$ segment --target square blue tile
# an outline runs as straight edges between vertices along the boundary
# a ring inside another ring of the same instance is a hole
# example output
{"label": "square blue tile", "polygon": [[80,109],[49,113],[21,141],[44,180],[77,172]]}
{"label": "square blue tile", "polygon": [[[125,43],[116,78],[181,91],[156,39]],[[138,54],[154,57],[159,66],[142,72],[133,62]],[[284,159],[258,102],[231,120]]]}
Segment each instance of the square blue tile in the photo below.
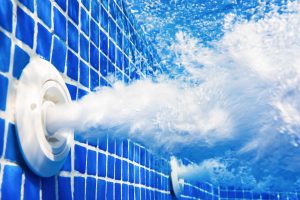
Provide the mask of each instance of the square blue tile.
{"label": "square blue tile", "polygon": [[42,180],[42,186],[41,184],[42,190],[42,199],[45,200],[52,200],[56,198],[56,194],[55,181],[55,177],[51,177],[47,178],[44,178],[40,179]]}
{"label": "square blue tile", "polygon": [[55,1],[63,11],[66,11],[66,0],[55,0]]}
{"label": "square blue tile", "polygon": [[107,36],[104,32],[100,30],[100,48],[102,52],[106,55],[108,55],[108,40]]}
{"label": "square blue tile", "polygon": [[[0,71],[4,72],[8,72],[9,69],[10,59],[11,42],[10,38],[6,36],[3,32],[0,31],[0,39],[1,43],[0,48]],[[5,20],[0,20],[0,24],[1,22],[2,21],[7,21]],[[1,7],[0,9],[1,11]]]}
{"label": "square blue tile", "polygon": [[128,158],[128,140],[123,140],[122,143],[122,148],[123,146],[122,151],[122,157],[127,158]]}
{"label": "square blue tile", "polygon": [[130,199],[135,199],[134,186],[133,185],[129,185],[129,199],[132,200]]}
{"label": "square blue tile", "polygon": [[115,198],[113,199],[117,200],[121,200],[121,184],[119,183],[115,183]]}
{"label": "square blue tile", "polygon": [[30,171],[26,171],[25,174],[24,195],[24,200],[39,199],[39,191],[40,193],[39,182],[40,180],[38,176],[37,176],[31,172]]}
{"label": "square blue tile", "polygon": [[106,155],[102,153],[98,153],[98,176],[102,177],[106,177]]}
{"label": "square blue tile", "polygon": [[122,162],[122,180],[124,181],[128,181],[128,162],[124,160]]}
{"label": "square blue tile", "polygon": [[122,141],[118,139],[116,139],[116,155],[120,156],[121,158],[122,154]]}
{"label": "square blue tile", "polygon": [[7,139],[6,146],[5,159],[7,159],[14,162],[21,164],[23,160],[22,161],[21,153],[19,149],[18,140],[17,142],[16,128],[14,124],[10,123],[9,122],[8,128]]}
{"label": "square blue tile", "polygon": [[90,82],[90,88],[93,92],[95,89],[95,88],[99,86],[99,74],[96,72],[91,68],[90,69],[90,79],[91,77]]}
{"label": "square blue tile", "polygon": [[128,185],[126,184],[122,184],[122,200],[128,200]]}
{"label": "square blue tile", "polygon": [[49,61],[50,61],[50,53],[51,49],[52,37],[51,33],[42,25],[38,23],[38,27],[37,44],[37,48],[36,52],[42,56],[45,59]]}
{"label": "square blue tile", "polygon": [[79,177],[75,176],[74,179],[74,199],[76,200],[80,200],[84,199],[85,195],[85,179],[83,177]]}
{"label": "square blue tile", "polygon": [[100,55],[100,72],[103,77],[106,77],[107,75],[107,66],[108,64],[107,59],[101,52]]}
{"label": "square blue tile", "polygon": [[19,0],[19,2],[20,2],[32,12],[34,12],[34,0]]}
{"label": "square blue tile", "polygon": [[113,21],[111,17],[109,17],[109,32],[110,36],[115,43],[116,41],[116,25],[114,21]]}
{"label": "square blue tile", "polygon": [[89,62],[89,43],[85,36],[81,34],[80,37],[80,55],[85,61]]}
{"label": "square blue tile", "polygon": [[52,8],[51,3],[50,1],[38,0],[36,0],[37,8],[37,14],[40,19],[41,19],[50,29],[52,25],[51,16],[52,15],[51,12]]}
{"label": "square blue tile", "polygon": [[115,158],[109,155],[108,154],[107,169],[107,176],[110,178],[114,179],[115,175],[114,176],[115,170]]}
{"label": "square blue tile", "polygon": [[99,45],[99,36],[100,38],[99,31],[99,27],[94,20],[90,20],[90,28],[91,26],[90,37],[91,39],[98,48]]}
{"label": "square blue tile", "polygon": [[114,183],[112,182],[107,182],[106,198],[107,200],[114,199]]}
{"label": "square blue tile", "polygon": [[121,160],[117,158],[115,160],[115,179],[117,180],[121,180],[121,168],[122,170],[121,165]]}
{"label": "square blue tile", "polygon": [[141,183],[140,182],[140,170],[138,166],[134,166],[134,182],[137,184]]}
{"label": "square blue tile", "polygon": [[0,20],[0,26],[10,32],[12,32],[12,15],[13,17],[12,10],[13,6],[11,1],[9,0],[2,0],[0,8],[0,19],[6,19],[4,20]]}
{"label": "square blue tile", "polygon": [[117,28],[117,44],[121,49],[123,46],[123,32],[122,34],[121,29]]}
{"label": "square blue tile", "polygon": [[86,190],[86,199],[89,200],[95,199],[96,195],[96,179],[89,177],[87,177]]}
{"label": "square blue tile", "polygon": [[70,173],[71,169],[71,150],[68,154],[66,159],[62,168],[63,171],[69,171]]}
{"label": "square blue tile", "polygon": [[140,159],[140,147],[138,145],[134,145],[134,156],[133,160],[137,163],[139,163]]}
{"label": "square blue tile", "polygon": [[68,0],[68,14],[73,21],[77,24],[78,24],[79,8],[79,4],[77,0]]}
{"label": "square blue tile", "polygon": [[72,51],[68,50],[67,63],[67,73],[68,77],[69,77],[74,80],[77,81],[78,81],[78,59],[77,57]]}
{"label": "square blue tile", "polygon": [[18,46],[17,45],[15,46],[14,57],[13,72],[13,76],[18,79],[19,79],[23,70],[29,62],[30,58],[28,54],[22,49]]}
{"label": "square blue tile", "polygon": [[78,52],[78,41],[79,43],[78,34],[78,30],[69,20],[68,25],[68,43],[69,47],[75,51],[76,52]]}
{"label": "square blue tile", "polygon": [[94,45],[91,42],[90,44],[90,62],[93,68],[97,71],[99,71],[99,57],[100,57],[98,48]]}
{"label": "square blue tile", "polygon": [[106,30],[107,33],[108,31],[108,15],[106,11],[104,11],[106,10],[101,8],[101,18],[99,19],[101,19],[100,23],[101,21],[101,26],[102,26],[104,30]]}
{"label": "square blue tile", "polygon": [[116,49],[116,63],[117,67],[121,70],[123,70],[123,53],[118,49]]}
{"label": "square blue tile", "polygon": [[90,0],[83,0],[81,1],[83,5],[84,5],[87,10],[90,10]]}
{"label": "square blue tile", "polygon": [[97,199],[102,200],[103,200],[107,197],[105,195],[106,193],[106,181],[99,179],[98,178],[97,187]]}
{"label": "square blue tile", "polygon": [[99,6],[99,2],[96,0],[91,0],[91,14],[93,18],[97,21],[99,21],[99,15],[100,11]]}
{"label": "square blue tile", "polygon": [[134,165],[130,163],[129,164],[129,181],[130,183],[134,183]]}
{"label": "square blue tile", "polygon": [[6,109],[6,104],[8,89],[8,78],[0,74],[0,110],[5,111]]}
{"label": "square blue tile", "polygon": [[109,41],[109,57],[112,63],[115,63],[115,47],[114,43],[110,40]]}
{"label": "square blue tile", "polygon": [[20,8],[18,6],[17,11],[17,19],[16,34],[16,38],[20,39],[23,42],[32,48],[33,46],[34,27],[34,22],[32,18],[28,15]]}
{"label": "square blue tile", "polygon": [[69,84],[66,84],[71,97],[72,101],[75,101],[77,96],[77,87],[73,85]]}
{"label": "square blue tile", "polygon": [[127,143],[129,144],[129,152],[128,156],[129,160],[133,161],[134,151],[134,144],[131,142]]}
{"label": "square blue tile", "polygon": [[89,68],[84,62],[80,62],[80,83],[86,87],[89,87]]}
{"label": "square blue tile", "polygon": [[141,167],[140,168],[140,183],[143,185],[147,184],[146,183],[146,178],[145,169]]}
{"label": "square blue tile", "polygon": [[66,55],[66,47],[64,43],[56,37],[54,37],[54,43],[51,62],[58,70],[59,71],[63,73],[65,69]]}
{"label": "square blue tile", "polygon": [[115,139],[113,137],[109,136],[108,139],[108,152],[112,153],[113,155],[115,152]]}
{"label": "square blue tile", "polygon": [[88,15],[84,9],[82,7],[81,9],[81,14],[80,18],[81,22],[81,29],[88,37],[89,35],[89,20],[90,20]]}
{"label": "square blue tile", "polygon": [[86,165],[86,149],[84,147],[77,145],[75,145],[75,170],[81,172],[81,173],[85,173]]}
{"label": "square blue tile", "polygon": [[102,149],[100,150],[106,151],[107,149],[107,134],[102,135],[104,136],[99,137],[98,141],[98,145],[99,149]]}
{"label": "square blue tile", "polygon": [[12,166],[6,165],[4,168],[2,185],[1,188],[1,195],[3,200],[8,200],[15,199],[13,200],[21,199],[21,192],[22,174],[22,170],[20,167],[16,166]]}
{"label": "square blue tile", "polygon": [[92,150],[88,150],[87,165],[87,173],[90,175],[96,175],[96,162],[97,164],[96,160],[97,162],[96,157],[97,159],[96,155],[96,152]]}
{"label": "square blue tile", "polygon": [[54,6],[53,10],[54,8],[54,32],[61,40],[66,41],[66,19],[64,15],[57,9]]}
{"label": "square blue tile", "polygon": [[71,185],[71,181],[70,177],[65,177],[59,176],[58,179],[58,193],[59,199],[72,199]]}
{"label": "square blue tile", "polygon": [[107,11],[108,9],[108,0],[103,0],[101,1],[103,6]]}

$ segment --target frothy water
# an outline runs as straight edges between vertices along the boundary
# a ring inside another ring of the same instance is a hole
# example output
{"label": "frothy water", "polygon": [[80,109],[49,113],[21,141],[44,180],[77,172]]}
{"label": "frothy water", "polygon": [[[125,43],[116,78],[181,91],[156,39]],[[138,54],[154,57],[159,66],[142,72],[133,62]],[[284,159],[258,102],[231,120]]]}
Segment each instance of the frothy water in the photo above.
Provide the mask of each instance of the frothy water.
{"label": "frothy water", "polygon": [[297,189],[300,182],[300,62],[300,6],[298,2],[289,3],[284,12],[279,13],[275,9],[261,18],[250,20],[241,20],[231,13],[224,18],[224,36],[219,40],[210,43],[209,47],[202,44],[200,39],[193,37],[183,31],[177,32],[175,41],[168,49],[175,54],[174,63],[181,71],[172,80],[160,77],[155,82],[146,79],[136,81],[129,85],[114,83],[112,87],[102,88],[69,105],[57,106],[48,110],[47,117],[48,129],[53,131],[63,128],[75,129],[90,137],[108,132],[119,136],[132,138],[143,142],[150,147],[162,149],[180,157],[186,157],[199,164],[184,165],[178,162],[181,176],[192,181],[198,180],[211,182],[215,184],[235,185],[264,190],[268,189],[288,191]]}

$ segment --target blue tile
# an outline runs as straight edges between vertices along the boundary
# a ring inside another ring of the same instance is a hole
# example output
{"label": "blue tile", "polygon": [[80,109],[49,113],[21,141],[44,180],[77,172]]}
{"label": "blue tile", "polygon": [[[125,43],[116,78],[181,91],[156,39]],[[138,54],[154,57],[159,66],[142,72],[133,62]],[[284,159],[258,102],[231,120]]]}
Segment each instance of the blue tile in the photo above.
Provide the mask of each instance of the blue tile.
{"label": "blue tile", "polygon": [[98,153],[98,176],[102,177],[106,177],[106,155],[102,153]]}
{"label": "blue tile", "polygon": [[18,79],[19,79],[21,75],[23,70],[25,67],[29,62],[30,58],[28,54],[22,49],[18,46],[16,44],[15,48],[14,57],[13,72],[13,76]]}
{"label": "blue tile", "polygon": [[117,158],[115,160],[115,179],[117,180],[121,180],[121,160]]}
{"label": "blue tile", "polygon": [[145,166],[145,149],[144,148],[140,148],[140,164],[144,166]]}
{"label": "blue tile", "polygon": [[26,173],[25,171],[25,176],[24,193],[24,200],[39,199],[39,194],[40,190],[39,185],[39,177],[38,177],[34,174],[31,172],[27,171]]}
{"label": "blue tile", "polygon": [[77,87],[73,85],[69,84],[66,84],[71,97],[72,101],[75,101],[77,96]]}
{"label": "blue tile", "polygon": [[67,156],[63,166],[62,169],[64,171],[69,171],[70,173],[71,169],[71,151],[70,151]]}
{"label": "blue tile", "polygon": [[17,20],[16,33],[16,37],[26,44],[30,46],[32,49],[33,45],[34,27],[34,22],[32,18],[28,15],[21,9],[18,6],[17,13]]}
{"label": "blue tile", "polygon": [[91,29],[90,36],[91,39],[98,48],[99,44],[99,26],[92,20],[90,20],[90,25]]}
{"label": "blue tile", "polygon": [[108,9],[108,0],[102,0],[102,4],[107,11]]}
{"label": "blue tile", "polygon": [[106,181],[99,179],[98,178],[97,187],[97,199],[102,200],[106,199],[105,198],[106,188]]}
{"label": "blue tile", "polygon": [[140,170],[140,181],[142,185],[145,185],[146,182],[145,169],[141,167]]}
{"label": "blue tile", "polygon": [[114,1],[109,1],[109,11],[113,18],[116,19],[116,13],[115,15],[116,5]]}
{"label": "blue tile", "polygon": [[2,120],[0,117],[0,157],[2,156],[3,152],[4,137],[5,126],[5,122],[3,118]]}
{"label": "blue tile", "polygon": [[14,124],[9,123],[8,128],[7,138],[6,147],[5,158],[14,162],[16,162],[20,164],[22,161],[21,153],[19,149],[16,132],[16,128]]}
{"label": "blue tile", "polygon": [[97,71],[99,71],[99,56],[100,58],[98,48],[91,43],[90,46],[90,62],[93,68]]}
{"label": "blue tile", "polygon": [[40,24],[38,24],[38,28],[37,43],[37,48],[36,52],[42,56],[45,59],[49,61],[50,61],[50,53],[51,49],[52,37],[51,33],[43,26]]}
{"label": "blue tile", "polygon": [[81,9],[81,18],[80,16],[81,24],[81,29],[88,37],[89,35],[89,19],[88,15],[84,9]]}
{"label": "blue tile", "polygon": [[128,156],[129,160],[133,161],[134,149],[134,144],[131,142],[127,143],[129,144],[129,152]]}
{"label": "blue tile", "polygon": [[56,3],[60,6],[63,11],[66,11],[66,0],[55,0]]}
{"label": "blue tile", "polygon": [[115,158],[109,155],[108,154],[108,159],[107,164],[108,162],[107,167],[107,176],[110,178],[114,179],[115,165]]}
{"label": "blue tile", "polygon": [[68,14],[73,21],[77,24],[78,24],[79,9],[79,5],[77,0],[68,0]]}
{"label": "blue tile", "polygon": [[121,158],[122,154],[122,141],[118,139],[116,139],[116,155],[120,156]]}
{"label": "blue tile", "polygon": [[124,181],[128,181],[128,162],[124,160],[122,162],[122,180]]}
{"label": "blue tile", "polygon": [[95,199],[96,193],[96,179],[89,177],[87,177],[87,181],[86,186],[87,190],[86,191],[86,199],[89,200]]}
{"label": "blue tile", "polygon": [[108,137],[108,152],[112,153],[113,155],[115,152],[115,139],[112,137]]}
{"label": "blue tile", "polygon": [[54,6],[54,32],[58,37],[64,41],[66,41],[66,19],[62,13],[57,9]]}
{"label": "blue tile", "polygon": [[89,62],[89,43],[87,39],[81,34],[80,37],[80,55],[85,61]]}
{"label": "blue tile", "polygon": [[34,11],[34,0],[19,0],[19,2],[20,2],[32,12]]}
{"label": "blue tile", "polygon": [[140,179],[139,174],[140,176],[140,171],[138,166],[134,166],[134,180],[135,178],[134,182],[137,184],[141,183],[140,182]]}
{"label": "blue tile", "polygon": [[104,136],[99,137],[98,144],[99,148],[104,151],[108,150],[107,149],[107,134],[102,135]]}
{"label": "blue tile", "polygon": [[52,24],[51,17],[52,14],[51,13],[52,8],[51,3],[50,1],[38,0],[36,0],[37,8],[37,12],[38,16],[47,26],[51,28]]}
{"label": "blue tile", "polygon": [[79,88],[78,89],[78,99],[79,99],[88,94],[88,92]]}
{"label": "blue tile", "polygon": [[100,57],[100,72],[102,76],[106,77],[107,75],[107,63],[108,65],[107,60],[107,59],[101,52]]}
{"label": "blue tile", "polygon": [[131,185],[129,187],[129,199],[135,199],[134,192],[134,187],[135,186]]}
{"label": "blue tile", "polygon": [[77,145],[75,145],[75,170],[76,170],[82,173],[85,173],[86,165],[86,149],[84,147]]}
{"label": "blue tile", "polygon": [[70,22],[68,22],[68,44],[70,48],[71,48],[76,52],[78,52],[78,31],[76,27]]}
{"label": "blue tile", "polygon": [[108,16],[107,12],[103,9],[101,9],[101,22],[100,20],[101,24],[101,25],[104,29],[104,31],[105,29],[107,33],[108,31]]}
{"label": "blue tile", "polygon": [[6,103],[8,88],[8,78],[5,77],[0,74],[0,110],[1,110],[5,111],[6,109]]}
{"label": "blue tile", "polygon": [[[0,71],[4,72],[8,72],[9,68],[10,58],[11,40],[2,32],[0,32],[0,39],[1,43],[0,48]],[[5,20],[0,20],[0,24],[1,22],[2,21],[7,21]],[[1,11],[1,6],[0,9]]]}
{"label": "blue tile", "polygon": [[0,26],[7,30],[7,31],[12,32],[12,15],[13,17],[12,11],[13,5],[12,7],[12,2],[8,0],[3,0],[1,1],[0,12],[0,19],[6,19],[4,20],[0,20]]}
{"label": "blue tile", "polygon": [[74,80],[77,81],[78,81],[78,59],[76,55],[69,50],[68,49],[67,65],[67,73],[68,77],[69,77]]}
{"label": "blue tile", "polygon": [[88,140],[88,144],[92,146],[97,147],[98,142],[98,138],[89,138]]}
{"label": "blue tile", "polygon": [[141,188],[141,199],[146,199],[146,195],[145,188]]}
{"label": "blue tile", "polygon": [[130,163],[129,164],[129,182],[134,183],[134,165]]}
{"label": "blue tile", "polygon": [[80,63],[80,83],[86,87],[89,87],[89,68],[85,63],[81,62]]}
{"label": "blue tile", "polygon": [[55,195],[56,197],[55,181],[55,177],[51,177],[47,178],[42,178],[42,196],[43,200],[52,200],[56,198]]}
{"label": "blue tile", "polygon": [[109,31],[110,37],[114,40],[112,41],[116,41],[116,25],[114,21],[113,21],[111,17],[109,17]]}
{"label": "blue tile", "polygon": [[117,183],[115,183],[115,198],[113,199],[117,200],[121,200],[121,184]]}
{"label": "blue tile", "polygon": [[105,87],[109,86],[109,84],[104,78],[100,77],[100,86]]}
{"label": "blue tile", "polygon": [[124,200],[128,200],[128,185],[124,184],[122,184],[122,199]]}
{"label": "blue tile", "polygon": [[117,45],[121,48],[122,48],[123,40],[123,34],[119,28],[117,28]]}
{"label": "blue tile", "polygon": [[123,145],[122,157],[127,158],[128,158],[128,140],[123,140],[123,144],[122,147]]}
{"label": "blue tile", "polygon": [[87,165],[87,173],[90,175],[96,175],[96,152],[92,150],[88,150]]}
{"label": "blue tile", "polygon": [[108,39],[106,34],[100,30],[100,48],[102,52],[106,55],[108,55]]}
{"label": "blue tile", "polygon": [[93,92],[95,89],[95,88],[99,86],[99,74],[97,73],[91,68],[90,71],[90,88]]}
{"label": "blue tile", "polygon": [[90,10],[90,0],[83,0],[81,1],[84,6],[85,6],[87,10]]}
{"label": "blue tile", "polygon": [[9,200],[13,199],[15,200],[20,199],[21,195],[21,190],[22,174],[22,170],[20,167],[16,166],[12,166],[6,165],[4,169],[3,179],[1,189],[1,195],[3,200]]}
{"label": "blue tile", "polygon": [[100,13],[99,6],[99,2],[96,0],[92,0],[91,3],[91,14],[93,18],[97,21],[99,21],[99,11]]}
{"label": "blue tile", "polygon": [[114,62],[115,64],[115,46],[111,40],[109,40],[109,57],[113,64]]}
{"label": "blue tile", "polygon": [[65,68],[66,52],[66,47],[64,43],[58,39],[59,38],[54,37],[54,43],[51,62],[58,70],[59,71],[63,73]]}
{"label": "blue tile", "polygon": [[79,177],[75,176],[74,179],[74,199],[76,200],[80,200],[84,199],[85,195],[85,179],[83,177]]}
{"label": "blue tile", "polygon": [[114,189],[114,183],[110,182],[107,182],[107,188],[106,195],[106,199],[110,199],[108,200],[114,199],[114,191],[113,193]]}
{"label": "blue tile", "polygon": [[72,199],[71,185],[71,181],[70,177],[63,177],[59,176],[58,179],[58,193],[59,199]]}
{"label": "blue tile", "polygon": [[123,53],[118,49],[116,49],[116,63],[117,67],[121,70],[123,70]]}

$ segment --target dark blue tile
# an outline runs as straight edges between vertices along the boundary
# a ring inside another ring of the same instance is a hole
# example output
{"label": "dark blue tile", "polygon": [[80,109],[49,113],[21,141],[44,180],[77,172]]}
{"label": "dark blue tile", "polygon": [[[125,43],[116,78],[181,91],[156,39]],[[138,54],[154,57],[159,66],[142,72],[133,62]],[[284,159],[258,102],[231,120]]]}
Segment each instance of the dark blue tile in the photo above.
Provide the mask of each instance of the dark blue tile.
{"label": "dark blue tile", "polygon": [[32,49],[33,45],[34,27],[34,22],[32,18],[28,15],[20,8],[18,6],[17,13],[17,20],[16,33],[16,37],[26,44],[30,46]]}
{"label": "dark blue tile", "polygon": [[89,43],[87,39],[81,34],[80,37],[80,55],[85,61],[89,62]]}
{"label": "dark blue tile", "polygon": [[[9,68],[10,58],[11,40],[2,32],[0,32],[0,39],[1,43],[0,48],[0,71],[4,72],[8,72]],[[1,22],[2,21],[7,21],[5,20],[0,20],[0,24]],[[1,6],[0,9],[1,11]]]}
{"label": "dark blue tile", "polygon": [[[5,122],[3,118],[2,120],[0,117],[0,156],[2,156],[3,152],[4,137],[5,126]],[[1,80],[0,82],[1,84]]]}
{"label": "dark blue tile", "polygon": [[124,160],[122,162],[122,180],[124,181],[128,181],[128,162]]}
{"label": "dark blue tile", "polygon": [[138,166],[134,166],[134,180],[135,178],[134,182],[137,184],[141,183],[140,182],[140,178],[139,174],[140,176],[140,171]]}
{"label": "dark blue tile", "polygon": [[70,173],[71,169],[71,150],[68,154],[68,155],[66,159],[62,168],[63,171],[69,171]]}
{"label": "dark blue tile", "polygon": [[124,184],[122,184],[122,199],[124,200],[128,200],[128,185]]}
{"label": "dark blue tile", "polygon": [[106,55],[108,55],[108,39],[106,34],[100,30],[100,48],[102,52]]}
{"label": "dark blue tile", "polygon": [[140,181],[142,185],[145,185],[146,182],[145,169],[141,167],[140,170]]}
{"label": "dark blue tile", "polygon": [[74,80],[77,81],[78,81],[78,59],[76,55],[69,50],[68,49],[67,65],[67,73],[68,77],[69,77]]}
{"label": "dark blue tile", "polygon": [[91,14],[94,19],[98,22],[99,20],[99,12],[100,14],[99,6],[99,2],[96,0],[91,0]]}
{"label": "dark blue tile", "polygon": [[38,16],[47,26],[51,28],[52,24],[51,17],[51,11],[52,9],[51,10],[52,5],[51,7],[51,2],[49,1],[40,0],[36,0],[37,8],[37,12]]}
{"label": "dark blue tile", "polygon": [[24,200],[40,199],[39,198],[39,191],[40,193],[39,184],[39,177],[38,177],[34,174],[32,172],[26,171],[25,174],[24,194]]}
{"label": "dark blue tile", "polygon": [[66,84],[71,97],[72,101],[75,101],[77,96],[77,87],[73,85],[67,84]]}
{"label": "dark blue tile", "polygon": [[134,191],[134,187],[135,186],[131,185],[129,187],[129,199],[135,199]]}
{"label": "dark blue tile", "polygon": [[78,52],[78,31],[76,27],[70,22],[68,22],[68,44],[70,48],[71,48],[76,52]]}
{"label": "dark blue tile", "polygon": [[6,109],[6,103],[8,88],[8,78],[5,77],[0,74],[0,110],[1,110],[5,111]]}
{"label": "dark blue tile", "polygon": [[32,12],[34,12],[34,0],[19,0],[19,2],[20,2]]}
{"label": "dark blue tile", "polygon": [[51,61],[54,66],[61,72],[63,73],[65,68],[66,52],[66,47],[64,43],[58,39],[59,38],[54,37],[54,41],[53,48],[52,57]]}
{"label": "dark blue tile", "polygon": [[79,99],[88,94],[88,92],[79,88],[78,89],[78,99]]}
{"label": "dark blue tile", "polygon": [[21,198],[21,190],[22,174],[22,170],[20,167],[16,166],[12,166],[6,165],[4,169],[3,179],[1,189],[1,195],[3,200],[9,200],[13,199],[16,200]]}
{"label": "dark blue tile", "polygon": [[122,141],[118,139],[116,139],[116,155],[120,156],[121,158],[122,154]]}
{"label": "dark blue tile", "polygon": [[64,41],[66,41],[66,19],[64,15],[57,9],[54,6],[54,32],[58,37]]}
{"label": "dark blue tile", "polygon": [[[0,12],[0,19],[3,19],[1,20],[0,21],[0,26],[7,30],[7,31],[12,32],[12,15],[13,17],[12,11],[13,5],[12,7],[12,2],[8,0],[3,0],[1,1]],[[6,20],[3,20],[4,19]]]}
{"label": "dark blue tile", "polygon": [[90,10],[90,0],[83,0],[81,1],[84,6],[85,6],[87,10]]}
{"label": "dark blue tile", "polygon": [[42,56],[45,59],[49,61],[50,61],[50,53],[51,49],[52,37],[51,33],[43,26],[40,24],[38,24],[38,28],[37,43],[37,48],[36,52]]}
{"label": "dark blue tile", "polygon": [[134,183],[134,165],[130,163],[129,164],[129,181],[130,183]]}
{"label": "dark blue tile", "polygon": [[127,158],[128,158],[128,140],[123,140],[122,144],[123,143],[122,147],[123,145],[122,157]]}
{"label": "dark blue tile", "polygon": [[100,57],[100,72],[102,76],[106,77],[107,75],[107,59],[101,52]]}
{"label": "dark blue tile", "polygon": [[63,11],[66,11],[66,0],[55,0],[56,3],[60,6]]}
{"label": "dark blue tile", "polygon": [[88,140],[88,144],[92,146],[97,147],[98,142],[98,138],[89,138]]}
{"label": "dark blue tile", "polygon": [[118,49],[116,49],[116,63],[117,67],[121,70],[123,70],[123,56],[122,52]]}
{"label": "dark blue tile", "polygon": [[131,142],[127,143],[129,144],[129,152],[128,156],[129,160],[133,161],[134,151],[134,144]]}
{"label": "dark blue tile", "polygon": [[86,149],[84,147],[77,145],[75,145],[75,170],[76,170],[82,173],[85,173],[86,165]]}
{"label": "dark blue tile", "polygon": [[23,70],[25,67],[29,62],[30,58],[28,54],[22,49],[18,46],[16,44],[15,48],[14,57],[13,72],[13,76],[18,79],[19,79],[21,75]]}
{"label": "dark blue tile", "polygon": [[108,154],[108,159],[107,164],[108,162],[107,167],[107,176],[110,178],[114,179],[115,165],[115,158],[109,155]]}
{"label": "dark blue tile", "polygon": [[90,62],[93,68],[97,71],[99,71],[99,56],[100,58],[98,48],[91,43],[90,46]]}
{"label": "dark blue tile", "polygon": [[43,200],[52,200],[56,198],[55,195],[56,197],[55,181],[55,177],[51,177],[47,178],[42,178],[42,196]]}
{"label": "dark blue tile", "polygon": [[99,45],[99,36],[100,38],[99,31],[99,26],[92,20],[90,20],[91,33],[89,34],[91,34],[90,37],[91,39],[98,48]]}
{"label": "dark blue tile", "polygon": [[108,0],[102,0],[102,4],[105,9],[108,10]]}
{"label": "dark blue tile", "polygon": [[5,158],[14,162],[20,163],[22,162],[21,153],[19,149],[16,132],[16,128],[14,124],[9,123],[8,128],[7,138],[6,147]]}
{"label": "dark blue tile", "polygon": [[101,19],[100,23],[101,21],[101,26],[102,26],[104,30],[106,30],[107,33],[108,31],[108,16],[107,12],[103,9],[101,9]]}
{"label": "dark blue tile", "polygon": [[111,137],[108,137],[108,152],[112,153],[113,155],[115,152],[115,139]]}
{"label": "dark blue tile", "polygon": [[75,176],[74,179],[74,199],[76,200],[80,200],[84,199],[85,195],[85,179],[83,177],[79,177]]}
{"label": "dark blue tile", "polygon": [[98,144],[99,148],[104,151],[108,150],[107,149],[107,134],[102,135],[104,136],[99,137]]}
{"label": "dark blue tile", "polygon": [[81,62],[80,63],[80,83],[86,87],[89,87],[89,68],[85,63]]}
{"label": "dark blue tile", "polygon": [[59,199],[72,199],[71,185],[71,181],[70,177],[63,177],[59,176],[58,179],[58,193]]}
{"label": "dark blue tile", "polygon": [[115,47],[114,43],[110,40],[109,41],[109,57],[113,64],[114,62],[115,64]]}
{"label": "dark blue tile", "polygon": [[117,45],[121,48],[122,48],[123,40],[123,34],[119,28],[117,28]]}
{"label": "dark blue tile", "polygon": [[110,37],[114,40],[112,41],[116,42],[116,25],[114,21],[113,21],[111,17],[109,17],[109,31]]}
{"label": "dark blue tile", "polygon": [[96,175],[96,152],[92,150],[88,150],[87,165],[87,173],[90,175]]}
{"label": "dark blue tile", "polygon": [[80,18],[81,22],[81,29],[88,37],[89,35],[89,17],[85,10],[83,9],[81,9],[81,14]]}
{"label": "dark blue tile", "polygon": [[87,177],[86,190],[86,198],[87,200],[91,200],[95,199],[96,193],[96,179],[89,177]]}
{"label": "dark blue tile", "polygon": [[[141,199],[146,199],[145,192],[146,194],[145,189],[145,188],[141,188]],[[162,198],[165,199],[167,198]]]}
{"label": "dark blue tile", "polygon": [[121,180],[121,160],[117,158],[115,160],[115,179],[117,180]]}
{"label": "dark blue tile", "polygon": [[104,78],[100,77],[100,86],[105,87],[109,86],[109,84]]}
{"label": "dark blue tile", "polygon": [[106,177],[106,155],[102,153],[98,153],[98,176],[102,177]]}
{"label": "dark blue tile", "polygon": [[146,152],[145,148],[140,148],[140,164],[144,166],[145,166],[145,161],[146,159],[145,150]]}
{"label": "dark blue tile", "polygon": [[103,200],[107,197],[105,197],[106,189],[106,181],[99,179],[98,178],[97,187],[97,199],[99,200]]}
{"label": "dark blue tile", "polygon": [[90,79],[91,77],[90,82],[90,88],[93,92],[95,89],[95,88],[99,86],[99,74],[92,69],[90,69]]}
{"label": "dark blue tile", "polygon": [[115,183],[115,200],[121,200],[121,184],[119,183]]}
{"label": "dark blue tile", "polygon": [[136,163],[140,163],[140,147],[136,145],[134,147],[134,160]]}
{"label": "dark blue tile", "polygon": [[106,198],[106,199],[110,199],[108,200],[113,199],[114,199],[114,183],[110,182],[107,182]]}
{"label": "dark blue tile", "polygon": [[68,14],[73,21],[77,24],[78,24],[79,9],[79,5],[77,0],[68,0]]}

